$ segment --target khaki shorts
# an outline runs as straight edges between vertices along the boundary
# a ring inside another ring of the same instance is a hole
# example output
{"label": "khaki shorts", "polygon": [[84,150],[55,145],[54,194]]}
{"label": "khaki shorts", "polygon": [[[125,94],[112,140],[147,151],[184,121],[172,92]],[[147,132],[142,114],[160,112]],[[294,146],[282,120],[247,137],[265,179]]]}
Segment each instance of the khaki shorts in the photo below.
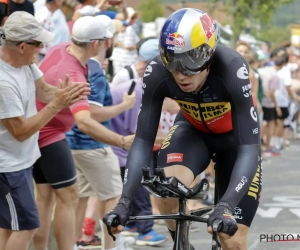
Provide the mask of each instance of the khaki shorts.
{"label": "khaki shorts", "polygon": [[101,200],[106,200],[114,198],[121,195],[122,191],[122,183],[119,164],[117,156],[115,155],[110,147],[105,147],[107,148],[102,148],[90,150],[72,150],[73,157],[75,162],[77,175],[77,180],[79,191],[79,196],[84,197],[97,196]]}

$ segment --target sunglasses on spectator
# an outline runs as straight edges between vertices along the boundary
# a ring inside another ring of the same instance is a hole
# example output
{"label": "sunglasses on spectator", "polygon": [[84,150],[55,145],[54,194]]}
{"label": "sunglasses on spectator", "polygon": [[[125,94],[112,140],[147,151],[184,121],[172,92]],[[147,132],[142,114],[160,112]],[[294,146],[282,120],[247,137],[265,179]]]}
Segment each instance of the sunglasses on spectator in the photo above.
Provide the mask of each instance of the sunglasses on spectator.
{"label": "sunglasses on spectator", "polygon": [[26,44],[33,45],[38,48],[42,46],[43,43],[38,41],[23,41],[18,44],[20,44],[24,42]]}
{"label": "sunglasses on spectator", "polygon": [[107,38],[104,38],[100,39],[90,39],[90,41],[100,41],[98,42],[106,41],[109,39]]}

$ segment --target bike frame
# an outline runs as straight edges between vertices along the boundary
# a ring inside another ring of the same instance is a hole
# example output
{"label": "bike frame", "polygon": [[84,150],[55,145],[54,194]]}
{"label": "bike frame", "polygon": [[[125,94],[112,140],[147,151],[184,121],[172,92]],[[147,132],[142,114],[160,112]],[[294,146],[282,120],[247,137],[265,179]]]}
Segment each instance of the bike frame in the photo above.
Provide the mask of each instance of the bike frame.
{"label": "bike frame", "polygon": [[[155,220],[176,220],[176,232],[173,246],[173,250],[190,250],[189,238],[189,234],[190,222],[195,221],[193,222],[198,222],[207,223],[208,216],[213,210],[214,206],[210,206],[199,209],[191,212],[191,215],[185,214],[186,208],[186,203],[187,199],[183,198],[179,198],[179,209],[178,213],[174,214],[162,215],[137,216],[130,216],[129,221]],[[219,247],[220,243],[218,239],[217,234],[213,234],[212,250],[216,250],[220,249]]]}
{"label": "bike frame", "polygon": [[[211,214],[215,206],[210,206],[192,211],[190,215],[185,214],[187,199],[195,199],[203,198],[203,195],[207,193],[208,189],[208,182],[205,178],[191,189],[187,187],[175,177],[166,177],[163,169],[156,169],[154,177],[150,177],[150,172],[148,167],[143,168],[143,176],[142,185],[153,195],[158,198],[175,198],[179,200],[179,206],[178,213],[174,214],[141,216],[130,216],[128,221],[157,220],[176,220],[176,233],[174,239],[173,250],[191,250],[189,240],[189,230],[191,221],[207,223],[210,212]],[[222,225],[222,220],[214,220],[212,227],[213,234],[212,239],[212,250],[221,250],[221,245],[217,234]],[[109,235],[115,240],[115,236],[111,233],[111,227],[119,225],[120,223],[116,215],[112,214],[107,219],[107,227]],[[218,197],[216,188],[215,189],[215,205]]]}
{"label": "bike frame", "polygon": [[[198,222],[207,223],[208,216],[213,210],[215,206],[205,207],[194,212],[191,212],[191,215],[185,215],[186,207],[187,198],[179,198],[179,208],[178,213],[174,214],[164,215],[135,216],[130,216],[129,221],[154,220],[176,220],[176,232],[173,246],[173,250],[190,250],[189,237],[189,230],[190,222],[195,221],[193,222]],[[219,226],[217,223],[213,225],[212,248],[212,250],[221,250],[221,245],[219,239],[217,235],[218,227]],[[217,204],[218,200],[218,196],[217,187],[215,187],[214,194],[214,204]],[[218,158],[213,155],[212,159],[215,163],[214,170],[215,168],[215,173],[217,172]],[[215,182],[217,182],[217,174],[215,174]],[[152,192],[148,190],[150,193]]]}

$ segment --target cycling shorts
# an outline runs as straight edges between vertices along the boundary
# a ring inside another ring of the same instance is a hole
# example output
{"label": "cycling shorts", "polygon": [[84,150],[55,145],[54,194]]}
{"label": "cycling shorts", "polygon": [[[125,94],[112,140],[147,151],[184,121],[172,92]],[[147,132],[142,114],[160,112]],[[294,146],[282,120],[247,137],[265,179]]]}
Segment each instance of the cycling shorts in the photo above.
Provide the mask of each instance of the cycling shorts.
{"label": "cycling shorts", "polygon": [[[178,165],[178,161],[183,163],[179,164],[188,167],[193,173],[195,178],[207,168],[212,158],[212,155],[215,154],[217,159],[216,183],[215,184],[219,199],[223,196],[229,184],[231,175],[237,156],[237,146],[234,139],[233,133],[229,132],[224,134],[210,134],[201,132],[195,129],[185,118],[180,111],[177,116],[174,124],[161,147],[158,158],[158,166],[164,167],[171,166],[175,164]],[[250,227],[250,226],[258,208],[262,186],[262,172],[260,156],[259,155],[257,172],[248,191],[234,210],[234,215],[236,219],[237,223]]]}
{"label": "cycling shorts", "polygon": [[51,144],[44,147],[40,148],[41,156],[34,165],[33,172],[33,176],[36,184],[50,184],[53,189],[57,189],[61,188],[68,187],[76,183],[76,170],[74,161],[72,155],[71,151],[68,144],[65,139]]}

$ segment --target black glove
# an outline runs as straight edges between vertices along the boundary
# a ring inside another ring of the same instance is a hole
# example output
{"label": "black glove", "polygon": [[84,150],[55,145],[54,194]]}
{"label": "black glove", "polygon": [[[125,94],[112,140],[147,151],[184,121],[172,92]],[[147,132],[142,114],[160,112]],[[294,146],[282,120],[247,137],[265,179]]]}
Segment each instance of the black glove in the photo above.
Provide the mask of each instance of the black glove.
{"label": "black glove", "polygon": [[114,209],[106,214],[105,215],[103,219],[104,224],[108,225],[107,224],[107,220],[110,215],[117,215],[119,221],[119,225],[125,226],[129,218],[131,205],[131,201],[127,198],[120,198],[119,202],[118,203]]}
{"label": "black glove", "polygon": [[219,232],[222,232],[231,236],[233,236],[236,232],[238,228],[237,223],[233,215],[232,215],[234,210],[233,209],[228,203],[224,202],[219,202],[215,207],[215,208],[212,214],[210,215],[208,220],[207,225],[212,227],[214,221],[217,220],[221,220],[222,222],[222,226]]}

